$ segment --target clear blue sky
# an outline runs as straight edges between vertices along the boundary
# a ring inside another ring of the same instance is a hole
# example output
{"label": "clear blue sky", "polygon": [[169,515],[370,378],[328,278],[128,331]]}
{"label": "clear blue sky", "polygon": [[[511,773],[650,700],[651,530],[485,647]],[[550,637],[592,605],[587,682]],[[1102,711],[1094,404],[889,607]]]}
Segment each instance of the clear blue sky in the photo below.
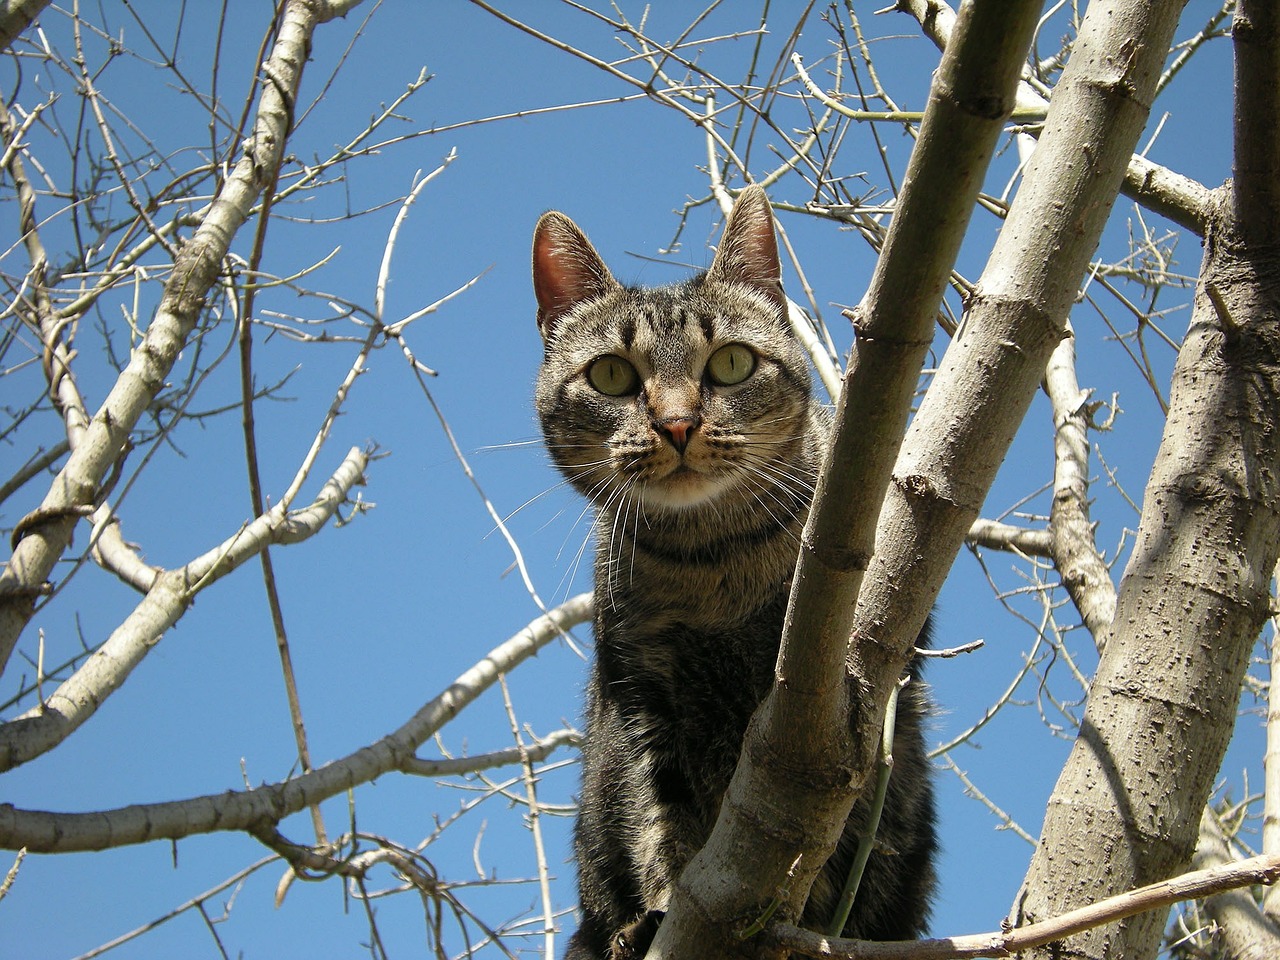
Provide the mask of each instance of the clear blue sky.
{"label": "clear blue sky", "polygon": [[[545,492],[510,521],[541,594],[550,604],[587,587],[588,563],[574,564],[590,525],[538,450],[530,395],[540,351],[528,278],[528,237],[542,210],[563,209],[586,230],[620,279],[658,284],[706,264],[718,223],[707,205],[693,213],[678,253],[653,263],[675,234],[678,206],[707,192],[705,144],[692,124],[652,102],[639,101],[495,123],[413,139],[346,165],[342,182],[279,213],[317,220],[396,200],[455,147],[458,159],[423,193],[403,231],[390,277],[388,320],[408,314],[488,270],[477,286],[409,329],[408,343],[440,375],[430,384],[488,496],[505,516]],[[538,613],[511,566],[511,554],[464,476],[401,355],[390,348],[374,355],[334,431],[304,501],[350,446],[375,442],[385,456],[372,464],[362,496],[378,506],[352,524],[273,552],[314,759],[334,760],[394,729],[463,670]],[[296,758],[258,566],[254,562],[205,592],[118,694],[61,749],[5,776],[3,800],[25,808],[83,811],[206,794],[285,778]],[[468,3],[387,2],[375,11],[336,81],[303,120],[290,151],[307,160],[350,138],[425,67],[433,76],[389,130],[406,133],[489,115],[631,94],[633,89],[501,23]],[[89,855],[28,858],[0,913],[0,956],[68,958],[154,919],[261,857],[266,850],[241,834],[218,834]],[[180,427],[120,505],[126,534],[154,564],[178,566],[231,534],[249,516],[238,414]],[[986,639],[985,650],[931,667],[939,713],[930,739],[943,743],[978,719],[1014,676],[1033,643],[1033,627],[1004,614],[977,562],[963,551],[938,605],[939,645]],[[1048,695],[1080,700],[1060,662],[1042,688],[1032,676],[1001,715],[953,758],[1032,835],[1070,742]],[[1032,850],[940,770],[942,885],[932,930],[937,936],[999,928]],[[367,921],[335,881],[294,885],[279,910],[272,903],[279,863],[249,878],[217,932],[230,955],[277,958],[366,956]],[[259,383],[293,374],[279,401],[257,404],[264,486],[273,500],[286,488],[357,348],[349,343],[298,345],[259,337]],[[1156,108],[1172,112],[1150,156],[1212,186],[1230,174],[1229,44],[1220,41],[1201,53]],[[394,205],[352,221],[281,224],[268,236],[267,269],[288,276],[336,249],[333,260],[308,278],[311,287],[369,306]],[[1092,309],[1077,310],[1081,385],[1119,394],[1124,414],[1100,443],[1131,497],[1139,499],[1161,430],[1158,407]],[[531,877],[534,847],[519,810],[497,795],[453,823],[425,852],[444,881],[475,881],[477,864],[503,880]],[[858,302],[874,263],[864,241],[827,223],[790,215],[783,220],[838,341],[848,340],[837,306]],[[169,151],[209,142],[204,121],[160,70],[120,57],[97,78],[100,89]],[[99,644],[137,599],[114,579],[88,568],[30,627],[21,648],[33,657],[43,629],[51,661],[85,643]],[[390,775],[356,792],[359,829],[414,846],[477,792]],[[511,693],[520,720],[538,735],[578,721],[584,662],[558,642],[513,675]],[[875,4],[856,4],[874,33],[899,36],[875,46],[882,78],[904,108],[919,109],[938,54],[906,17],[871,18]],[[997,516],[1051,479],[1051,422],[1044,401],[1035,403],[983,515]],[[220,92],[233,114],[254,64],[268,3],[230,2]],[[500,695],[494,690],[445,729],[442,742],[453,753],[499,750],[513,742]],[[620,55],[608,29],[559,4],[515,2],[510,11],[600,56]],[[112,955],[121,957],[218,956],[202,920],[192,911]],[[379,929],[392,957],[423,956],[424,924],[415,896],[377,900]],[[310,104],[372,4],[318,31],[301,99]],[[459,890],[459,898],[491,924],[536,911],[535,885]],[[1094,463],[1100,543],[1111,554],[1137,522]],[[198,87],[207,84],[213,21],[189,4],[180,65]],[[1239,796],[1243,767],[1260,783],[1261,721],[1247,715],[1223,774]],[[566,817],[546,821],[557,909],[574,903]],[[885,182],[868,128],[853,128],[839,157],[840,173]],[[91,332],[81,332],[81,380],[92,407],[110,379]],[[703,56],[721,77],[742,77],[751,45],[741,39],[711,45]],[[979,213],[959,269],[974,280],[999,222]],[[258,309],[321,318],[330,308],[279,289],[263,293]],[[695,32],[707,38],[753,25],[758,5],[731,4]],[[239,397],[234,360],[203,386],[197,406],[208,410]],[[58,437],[50,416],[2,454],[11,464]],[[132,3],[160,38],[172,36],[174,4],[147,0]],[[798,46],[809,64],[828,54],[831,31],[813,16]],[[648,21],[652,35],[673,38],[693,10],[664,5]],[[542,781],[544,802],[567,803],[577,780],[572,765]],[[768,49],[777,50],[802,3],[774,2]],[[1104,255],[1119,259],[1134,209],[1118,203]],[[29,109],[44,97],[39,65],[26,61],[18,100]],[[1022,584],[1014,558],[992,553],[986,560],[1002,590]],[[147,43],[132,19],[108,4],[114,31],[142,51]],[[900,178],[907,140],[888,126],[879,130]],[[1180,38],[1197,30],[1217,4],[1191,0]],[[41,494],[35,483],[0,516],[8,528]],[[1194,276],[1200,254],[1194,237],[1177,246],[1180,272]],[[809,194],[799,180],[783,180],[773,198],[802,204]],[[346,799],[325,805],[330,833],[348,828]],[[287,836],[305,842],[311,828],[305,814],[284,823]],[[66,43],[66,19],[52,12],[44,20],[51,39]],[[210,331],[206,348],[222,349],[232,336],[229,323]],[[464,943],[446,917],[447,952],[457,954]],[[1011,167],[1006,153],[991,181],[998,194]],[[1083,631],[1069,641],[1090,670]],[[1185,310],[1166,321],[1176,336],[1186,325]],[[8,692],[24,672],[15,661],[5,678]],[[234,250],[247,256],[252,236],[246,230]],[[1047,514],[1043,493],[1025,509]],[[774,163],[759,149],[754,173]],[[1157,359],[1166,386],[1171,354]],[[7,96],[17,74],[5,65]]]}

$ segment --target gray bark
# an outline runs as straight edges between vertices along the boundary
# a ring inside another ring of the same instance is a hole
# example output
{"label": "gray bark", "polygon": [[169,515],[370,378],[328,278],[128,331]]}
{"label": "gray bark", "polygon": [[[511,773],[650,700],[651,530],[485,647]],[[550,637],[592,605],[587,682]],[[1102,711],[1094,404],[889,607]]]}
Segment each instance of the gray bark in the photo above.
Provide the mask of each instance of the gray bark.
{"label": "gray bark", "polygon": [[[930,344],[933,320],[996,142],[1012,107],[1019,74],[1040,4],[984,1],[965,7],[935,80],[920,136],[870,292],[853,317],[858,336],[837,410],[836,432],[803,541],[773,691],[756,714],[712,837],[681,876],[674,901],[650,950],[649,957],[734,957],[758,951],[741,933],[774,902],[780,917],[799,915],[814,877],[831,852],[852,804],[871,774],[887,696],[901,673],[942,577],[921,584],[914,627],[889,654],[888,666],[859,689],[860,675],[848,676],[845,666],[860,584],[873,551],[880,492],[887,486],[922,359]],[[850,740],[849,711],[854,709],[858,731]]]}
{"label": "gray bark", "polygon": [[[1254,641],[1268,614],[1270,578],[1280,546],[1280,345],[1280,256],[1275,215],[1277,145],[1274,118],[1254,113],[1249,91],[1262,86],[1261,104],[1272,101],[1278,76],[1274,5],[1257,4],[1266,11],[1245,31],[1260,48],[1247,54],[1237,45],[1237,183],[1216,191],[1207,218],[1206,253],[1191,322],[1178,358],[1164,436],[1148,487],[1137,542],[1120,587],[1116,617],[1092,689],[1081,731],[1049,804],[1042,837],[1013,914],[1018,925],[1181,872],[1190,862],[1200,818],[1233,726],[1240,686]],[[1031,957],[1143,959],[1154,955],[1160,944],[1164,915],[1152,912],[1075,936],[1051,950],[1032,951]],[[1239,16],[1248,20],[1252,5],[1243,3]]]}

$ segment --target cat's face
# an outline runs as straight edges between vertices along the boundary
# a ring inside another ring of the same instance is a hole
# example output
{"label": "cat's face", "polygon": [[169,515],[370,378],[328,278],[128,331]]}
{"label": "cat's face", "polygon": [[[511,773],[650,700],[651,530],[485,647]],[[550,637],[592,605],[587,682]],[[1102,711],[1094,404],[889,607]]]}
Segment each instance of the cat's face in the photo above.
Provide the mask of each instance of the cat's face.
{"label": "cat's face", "polygon": [[723,503],[726,497],[748,497],[767,510],[775,488],[791,485],[786,459],[806,433],[810,385],[807,362],[789,327],[781,291],[771,215],[763,193],[754,190],[739,201],[713,265],[704,277],[683,285],[647,290],[625,288],[615,282],[581,232],[562,214],[544,215],[535,234],[534,274],[546,351],[537,386],[537,406],[548,446],[556,462],[575,487],[608,512],[644,515]]}

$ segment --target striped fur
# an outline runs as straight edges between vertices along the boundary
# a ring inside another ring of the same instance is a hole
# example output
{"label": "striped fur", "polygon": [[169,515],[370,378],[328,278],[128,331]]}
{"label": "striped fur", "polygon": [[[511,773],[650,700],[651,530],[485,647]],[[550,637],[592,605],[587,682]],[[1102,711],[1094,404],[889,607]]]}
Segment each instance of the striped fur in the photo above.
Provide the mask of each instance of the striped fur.
{"label": "striped fur", "polygon": [[[737,759],[747,721],[770,685],[800,536],[822,459],[828,419],[811,395],[808,363],[787,322],[771,212],[762,190],[750,189],[740,197],[710,270],[686,284],[652,289],[618,285],[581,231],[563,214],[546,213],[534,232],[534,281],[546,353],[535,395],[547,446],[563,475],[596,506],[596,658],[589,684],[582,789],[576,835],[581,921],[567,954],[571,960],[642,955],[680,870],[706,839]],[[900,708],[893,780],[880,835],[845,934],[878,939],[910,938],[922,933],[933,879],[933,800],[920,727],[927,705],[920,683],[912,684]],[[866,804],[855,808],[841,846],[812,892],[805,920],[823,925],[842,886]],[[750,373],[738,383],[719,382],[715,356],[733,345],[748,349]],[[615,363],[606,391],[593,384],[593,366],[604,358]]]}

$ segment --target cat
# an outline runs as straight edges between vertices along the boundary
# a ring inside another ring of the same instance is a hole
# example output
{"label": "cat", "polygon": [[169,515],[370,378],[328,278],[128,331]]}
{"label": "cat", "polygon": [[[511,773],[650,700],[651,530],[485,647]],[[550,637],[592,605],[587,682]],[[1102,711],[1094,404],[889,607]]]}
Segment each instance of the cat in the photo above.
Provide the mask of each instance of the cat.
{"label": "cat", "polygon": [[[812,397],[808,361],[788,322],[772,212],[764,190],[751,186],[738,197],[709,270],[685,283],[655,288],[625,287],[616,281],[582,231],[561,212],[544,213],[533,234],[533,279],[545,356],[536,384],[536,406],[548,450],[567,481],[594,504],[599,539],[595,572],[595,657],[588,685],[581,793],[575,835],[581,918],[565,960],[642,957],[665,910],[677,875],[708,837],[739,754],[746,723],[772,683],[791,577],[830,426],[826,410]],[[898,712],[892,777],[877,840],[844,934],[869,939],[910,939],[923,934],[934,877],[934,804],[921,727],[929,706],[922,685],[914,681],[904,689]],[[856,804],[839,847],[814,886],[802,921],[825,928],[844,883],[868,803]]]}

